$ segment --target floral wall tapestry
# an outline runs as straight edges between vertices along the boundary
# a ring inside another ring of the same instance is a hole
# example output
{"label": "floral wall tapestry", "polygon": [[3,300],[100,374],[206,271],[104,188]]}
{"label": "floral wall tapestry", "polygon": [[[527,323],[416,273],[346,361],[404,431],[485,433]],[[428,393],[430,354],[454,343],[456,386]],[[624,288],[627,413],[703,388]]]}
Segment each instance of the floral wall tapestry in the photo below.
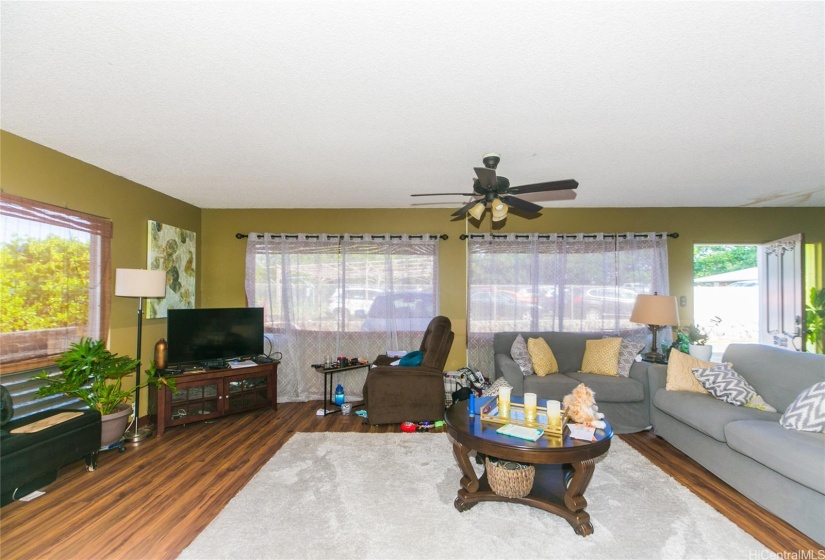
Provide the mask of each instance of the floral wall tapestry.
{"label": "floral wall tapestry", "polygon": [[166,318],[168,309],[195,308],[196,233],[150,220],[148,224],[148,268],[154,270],[165,270],[167,274],[166,297],[161,299],[147,299],[147,318]]}

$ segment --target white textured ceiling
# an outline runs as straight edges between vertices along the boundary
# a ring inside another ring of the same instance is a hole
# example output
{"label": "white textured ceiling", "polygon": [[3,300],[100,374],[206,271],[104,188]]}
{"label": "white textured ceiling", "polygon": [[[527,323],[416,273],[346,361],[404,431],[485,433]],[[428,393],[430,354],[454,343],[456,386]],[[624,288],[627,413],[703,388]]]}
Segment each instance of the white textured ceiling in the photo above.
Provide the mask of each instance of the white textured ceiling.
{"label": "white textured ceiling", "polygon": [[474,168],[489,150],[503,155],[498,171],[516,185],[570,178],[579,180],[578,199],[545,204],[571,207],[682,206],[825,206],[824,2],[527,2],[342,0],[256,3],[220,2],[1,2],[0,124],[1,128],[203,208],[409,207],[417,201],[459,207],[462,197],[409,198],[413,192],[470,192]]}

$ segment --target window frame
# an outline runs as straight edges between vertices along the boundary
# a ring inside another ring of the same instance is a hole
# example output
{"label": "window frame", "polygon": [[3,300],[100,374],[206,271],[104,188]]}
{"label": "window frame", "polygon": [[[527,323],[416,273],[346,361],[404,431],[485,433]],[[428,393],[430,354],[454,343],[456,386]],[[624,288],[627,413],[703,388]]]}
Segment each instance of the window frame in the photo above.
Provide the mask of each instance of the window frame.
{"label": "window frame", "polygon": [[[111,241],[113,229],[111,220],[98,216],[33,200],[4,192],[0,192],[0,215],[3,219],[14,218],[89,234],[89,283],[88,323],[84,330],[86,335],[96,339],[102,339],[108,336],[111,300]],[[47,344],[45,351],[36,349],[10,358],[0,357],[0,378],[6,384],[7,376],[17,372],[35,371],[45,367],[54,366],[54,358],[66,348],[70,342],[67,338],[62,345]],[[16,335],[12,332],[0,332],[0,345],[4,338],[7,342]],[[27,336],[18,333],[32,333],[46,331],[50,328],[28,331],[15,331],[19,337]],[[65,324],[63,328],[71,327]]]}

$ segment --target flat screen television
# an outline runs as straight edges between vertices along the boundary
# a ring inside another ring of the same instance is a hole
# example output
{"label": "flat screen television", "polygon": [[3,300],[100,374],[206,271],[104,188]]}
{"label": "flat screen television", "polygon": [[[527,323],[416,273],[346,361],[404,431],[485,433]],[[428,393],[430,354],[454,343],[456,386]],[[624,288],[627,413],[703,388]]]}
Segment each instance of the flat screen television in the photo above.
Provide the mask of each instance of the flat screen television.
{"label": "flat screen television", "polygon": [[255,357],[264,353],[264,339],[263,308],[201,308],[197,309],[168,309],[167,329],[168,359],[169,364],[179,364],[245,357]]}

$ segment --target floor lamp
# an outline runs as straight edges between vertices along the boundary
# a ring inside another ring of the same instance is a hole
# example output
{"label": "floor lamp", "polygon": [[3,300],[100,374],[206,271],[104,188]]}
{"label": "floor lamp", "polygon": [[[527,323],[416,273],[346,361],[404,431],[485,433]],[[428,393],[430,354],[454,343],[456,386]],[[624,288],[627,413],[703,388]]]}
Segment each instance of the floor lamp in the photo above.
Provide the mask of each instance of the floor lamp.
{"label": "floor lamp", "polygon": [[[166,272],[162,270],[128,269],[116,269],[115,295],[122,297],[138,297],[137,336],[137,343],[136,358],[138,362],[135,372],[135,384],[140,385],[141,355],[141,344],[143,309],[143,298],[147,297],[156,298],[164,297],[166,292]],[[148,428],[138,430],[139,406],[139,390],[134,393],[134,431],[124,433],[124,440],[128,442],[138,442],[152,436],[152,430]]]}
{"label": "floor lamp", "polygon": [[677,325],[679,321],[677,302],[675,296],[661,296],[654,293],[654,295],[638,294],[630,319],[631,322],[647,324],[652,332],[652,342],[650,352],[645,354],[645,359],[654,362],[663,362],[664,356],[657,348],[657,332],[661,327]]}

